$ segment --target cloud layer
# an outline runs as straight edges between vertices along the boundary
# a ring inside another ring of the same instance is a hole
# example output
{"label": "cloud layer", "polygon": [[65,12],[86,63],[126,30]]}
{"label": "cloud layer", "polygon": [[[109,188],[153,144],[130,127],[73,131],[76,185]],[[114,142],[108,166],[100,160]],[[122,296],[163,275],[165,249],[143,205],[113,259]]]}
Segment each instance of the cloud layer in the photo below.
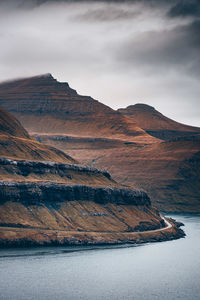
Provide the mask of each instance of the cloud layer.
{"label": "cloud layer", "polygon": [[1,41],[0,64],[0,80],[51,72],[59,80],[66,81],[81,94],[88,94],[114,108],[124,107],[139,102],[147,103],[154,106],[163,113],[181,122],[200,126],[199,118],[200,108],[199,100],[200,88],[199,82],[200,72],[200,18],[199,14],[200,5],[198,0],[184,1],[145,0],[109,1],[87,1],[19,0],[1,1],[0,8],[0,37]]}

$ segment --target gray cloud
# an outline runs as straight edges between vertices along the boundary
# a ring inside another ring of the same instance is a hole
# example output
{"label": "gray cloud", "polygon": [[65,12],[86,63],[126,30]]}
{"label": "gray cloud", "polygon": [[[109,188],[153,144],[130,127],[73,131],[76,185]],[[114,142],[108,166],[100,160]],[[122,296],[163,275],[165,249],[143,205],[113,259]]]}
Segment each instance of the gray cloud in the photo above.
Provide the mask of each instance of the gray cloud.
{"label": "gray cloud", "polygon": [[88,11],[76,17],[76,20],[91,22],[112,22],[129,20],[134,18],[140,14],[140,12],[135,10],[136,11],[133,11],[123,7],[118,7],[110,6],[106,8],[107,9],[101,7],[101,8],[92,9],[88,9]]}
{"label": "gray cloud", "polygon": [[172,17],[183,17],[190,16],[199,17],[200,15],[200,1],[198,0],[189,0],[191,1],[185,0],[178,0],[180,1],[175,2],[175,3],[170,9],[168,13],[169,16]]}
{"label": "gray cloud", "polygon": [[132,40],[128,39],[116,47],[120,49],[117,52],[117,58],[128,67],[132,64],[140,64],[147,69],[156,69],[160,72],[163,67],[164,73],[169,69],[178,69],[185,72],[190,72],[191,76],[200,75],[200,35],[198,34],[200,31],[200,21],[195,21],[190,24],[178,26],[169,30],[143,32]]}
{"label": "gray cloud", "polygon": [[197,14],[188,13],[171,13],[183,1],[175,0],[169,0],[97,1],[93,0],[89,1],[17,0],[0,1],[0,39],[1,43],[0,60],[0,80],[23,76],[29,76],[51,72],[58,80],[66,81],[81,94],[88,94],[114,108],[122,107],[139,102],[145,102],[156,107],[163,113],[179,121],[196,125],[199,124],[199,109],[200,41],[199,33],[200,25]]}

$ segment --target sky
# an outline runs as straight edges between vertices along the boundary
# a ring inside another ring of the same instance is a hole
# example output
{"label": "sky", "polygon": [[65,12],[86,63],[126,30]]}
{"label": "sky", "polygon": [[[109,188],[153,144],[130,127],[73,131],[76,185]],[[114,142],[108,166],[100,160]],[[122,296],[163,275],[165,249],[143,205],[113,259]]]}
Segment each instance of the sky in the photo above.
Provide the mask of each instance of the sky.
{"label": "sky", "polygon": [[145,103],[153,106],[163,114],[177,121],[200,127],[200,0],[152,0],[84,1],[24,0],[0,0],[0,82],[9,79],[50,73],[59,81],[66,82],[81,95],[89,95],[115,109],[124,107],[138,103]]}

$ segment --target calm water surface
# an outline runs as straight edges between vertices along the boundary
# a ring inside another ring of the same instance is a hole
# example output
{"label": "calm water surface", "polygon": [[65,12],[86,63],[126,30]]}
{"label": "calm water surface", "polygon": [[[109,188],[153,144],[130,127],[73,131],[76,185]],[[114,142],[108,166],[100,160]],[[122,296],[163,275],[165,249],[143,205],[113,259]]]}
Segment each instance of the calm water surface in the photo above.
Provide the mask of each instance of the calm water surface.
{"label": "calm water surface", "polygon": [[160,243],[148,244],[135,247],[126,246],[122,247],[82,247],[76,248],[62,247],[58,247],[23,249],[5,249],[0,250],[0,299],[11,300],[28,300],[37,299],[41,300],[90,299],[94,300],[99,299],[114,300],[119,299],[152,300],[156,299],[169,300],[177,299],[192,300],[200,299],[200,215],[170,215],[186,224],[184,229],[188,237],[179,240]]}

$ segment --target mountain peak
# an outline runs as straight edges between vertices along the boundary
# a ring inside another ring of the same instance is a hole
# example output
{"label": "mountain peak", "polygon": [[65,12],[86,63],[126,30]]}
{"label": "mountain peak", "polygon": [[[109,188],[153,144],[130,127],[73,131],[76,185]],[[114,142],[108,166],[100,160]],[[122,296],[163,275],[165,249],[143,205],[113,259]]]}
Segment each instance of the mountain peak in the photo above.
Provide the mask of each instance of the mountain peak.
{"label": "mountain peak", "polygon": [[152,106],[142,103],[136,103],[135,105],[131,105],[126,108],[128,110],[133,110],[131,109],[137,110],[135,109],[140,110],[146,110],[151,111],[156,109]]}
{"label": "mountain peak", "polygon": [[119,109],[117,111],[134,121],[136,125],[144,130],[151,135],[160,139],[167,140],[179,137],[187,136],[192,135],[199,134],[200,130],[199,128],[186,125],[177,122],[173,120],[168,118],[162,114],[153,107],[146,104],[138,103],[137,104],[128,106],[127,108]]}

